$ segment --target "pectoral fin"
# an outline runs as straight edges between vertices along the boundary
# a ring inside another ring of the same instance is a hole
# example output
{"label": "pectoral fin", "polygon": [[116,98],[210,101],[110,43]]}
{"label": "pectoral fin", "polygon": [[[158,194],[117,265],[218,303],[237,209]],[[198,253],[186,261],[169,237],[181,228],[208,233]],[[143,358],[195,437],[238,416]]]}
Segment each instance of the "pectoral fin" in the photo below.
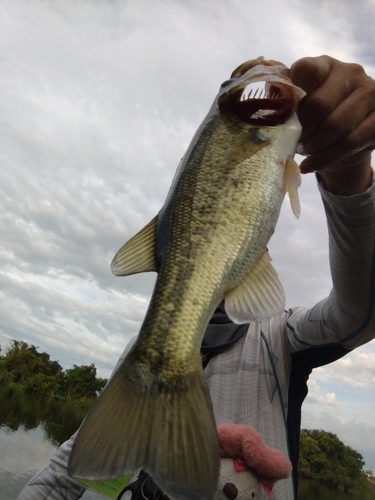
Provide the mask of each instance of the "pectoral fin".
{"label": "pectoral fin", "polygon": [[156,216],[139,232],[128,241],[116,254],[112,261],[111,266],[112,272],[117,276],[124,276],[144,272],[157,271],[157,267],[155,257],[156,231],[158,216]]}
{"label": "pectoral fin", "polygon": [[269,318],[279,313],[284,309],[285,299],[284,291],[276,272],[271,263],[271,258],[266,250],[255,266],[245,277],[239,285],[228,293],[225,297],[225,309],[229,317],[236,323],[245,323],[254,320],[260,320]]}
{"label": "pectoral fin", "polygon": [[293,158],[289,157],[286,163],[284,173],[284,178],[285,192],[288,192],[292,210],[296,218],[299,218],[300,214],[300,205],[298,193],[298,188],[301,184],[300,170],[298,165]]}

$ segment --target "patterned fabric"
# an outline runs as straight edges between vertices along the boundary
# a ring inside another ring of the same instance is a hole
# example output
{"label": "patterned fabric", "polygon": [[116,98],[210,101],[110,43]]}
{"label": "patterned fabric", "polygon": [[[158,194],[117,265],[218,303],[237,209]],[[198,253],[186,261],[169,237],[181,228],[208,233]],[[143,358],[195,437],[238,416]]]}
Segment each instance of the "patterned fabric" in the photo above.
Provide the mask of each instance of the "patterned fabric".
{"label": "patterned fabric", "polygon": [[[290,348],[286,331],[287,314],[265,322],[251,322],[247,335],[241,339],[229,350],[211,360],[205,370],[215,416],[218,425],[227,422],[245,424],[252,426],[260,433],[265,443],[280,450],[288,456],[286,421],[288,398],[288,385],[290,369]],[[293,496],[292,484],[290,480],[276,482],[273,492],[273,499],[286,499],[291,500]]]}
{"label": "patterned fabric", "polygon": [[[328,346],[341,345],[350,350],[373,339],[375,330],[375,319],[373,314],[375,295],[374,257],[375,228],[374,185],[364,194],[348,197],[334,196],[320,188],[327,216],[330,236],[330,259],[334,287],[330,295],[311,309],[297,307],[267,321],[251,323],[247,332],[229,349],[221,354],[212,357],[206,368],[205,372],[217,423],[231,422],[251,425],[257,429],[265,443],[276,448],[289,455],[287,433],[288,394],[291,369],[291,353],[311,348],[322,349]],[[101,497],[89,491],[82,492],[82,488],[66,476],[67,459],[74,437],[63,444],[49,464],[25,488],[17,500],[74,500],[78,499],[93,500]],[[273,500],[290,500],[294,498],[292,479],[276,482],[273,491]],[[119,360],[123,359],[130,347],[129,345]],[[268,499],[264,493],[261,499]]]}
{"label": "patterned fabric", "polygon": [[[86,488],[70,478],[67,474],[67,462],[75,436],[74,434],[71,439],[62,445],[51,460],[49,464],[45,466],[42,470],[35,475],[19,495],[18,499],[27,500],[75,500],[83,498]],[[95,496],[89,496],[90,500],[94,500]]]}

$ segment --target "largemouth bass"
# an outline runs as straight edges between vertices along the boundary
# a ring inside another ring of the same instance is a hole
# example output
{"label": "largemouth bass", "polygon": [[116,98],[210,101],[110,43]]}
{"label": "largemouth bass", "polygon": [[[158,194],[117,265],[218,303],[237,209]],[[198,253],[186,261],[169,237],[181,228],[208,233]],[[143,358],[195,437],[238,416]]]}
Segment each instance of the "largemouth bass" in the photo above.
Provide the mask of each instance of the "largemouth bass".
{"label": "largemouth bass", "polygon": [[82,425],[74,445],[69,462],[69,473],[78,478],[109,479],[140,468],[146,469],[164,492],[172,498],[211,499],[216,491],[220,461],[216,427],[200,360],[200,345],[208,322],[219,302],[224,298],[227,314],[237,323],[274,316],[284,308],[284,293],[266,248],[275,227],[284,195],[288,191],[294,213],[299,214],[297,189],[300,182],[299,168],[293,159],[301,130],[295,111],[297,103],[305,94],[289,81],[287,68],[280,63],[261,58],[243,63],[221,87],[210,111],[195,135],[178,169],[163,208],[149,224],[122,247],[113,259],[112,270],[117,276],[156,270],[158,276],[146,316],[135,344],[94,405]]}

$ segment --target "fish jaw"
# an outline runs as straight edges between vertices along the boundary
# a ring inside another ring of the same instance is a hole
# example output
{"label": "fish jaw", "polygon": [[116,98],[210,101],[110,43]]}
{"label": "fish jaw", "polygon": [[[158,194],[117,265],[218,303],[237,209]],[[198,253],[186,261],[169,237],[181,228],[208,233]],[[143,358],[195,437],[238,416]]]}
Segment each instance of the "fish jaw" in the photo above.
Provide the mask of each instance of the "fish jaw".
{"label": "fish jaw", "polygon": [[279,61],[273,60],[265,60],[264,56],[260,56],[255,59],[249,60],[239,65],[231,74],[231,78],[239,78],[243,76],[247,72],[251,69],[260,65],[265,66],[276,66],[279,68],[276,71],[284,73],[288,76],[289,70],[284,64]]}
{"label": "fish jaw", "polygon": [[272,84],[279,83],[290,88],[292,94],[294,106],[307,94],[303,90],[292,83],[289,77],[289,69],[283,64],[277,61],[266,61],[262,56],[256,59],[246,62],[239,66],[231,75],[231,79],[226,81],[221,86],[217,98],[218,102],[223,102],[232,95],[245,88],[248,84],[256,82],[268,82]]}
{"label": "fish jaw", "polygon": [[[294,114],[297,103],[304,97],[305,93],[302,89],[294,85],[289,78],[289,69],[277,61],[267,61],[260,57],[242,64],[232,74],[231,79],[223,83],[217,97],[217,106],[224,112],[231,112],[247,123],[261,126],[265,125],[271,126],[283,124]],[[256,88],[253,97],[250,90],[247,97],[242,93],[250,85],[260,87],[260,94],[256,95],[258,90]]]}

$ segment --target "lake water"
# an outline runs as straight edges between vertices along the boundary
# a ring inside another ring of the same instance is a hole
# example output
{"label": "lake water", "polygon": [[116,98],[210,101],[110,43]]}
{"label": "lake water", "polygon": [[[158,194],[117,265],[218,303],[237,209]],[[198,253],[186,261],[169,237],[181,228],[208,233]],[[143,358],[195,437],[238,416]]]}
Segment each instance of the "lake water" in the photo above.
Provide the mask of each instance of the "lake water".
{"label": "lake water", "polygon": [[[44,401],[18,394],[0,391],[0,500],[14,500],[31,477],[47,463],[58,446],[67,439],[76,431],[85,415],[86,411],[67,404],[48,404]],[[314,481],[300,481],[299,500],[352,500],[353,496],[330,490]],[[373,497],[365,497],[375,499],[375,493]]]}
{"label": "lake water", "polygon": [[56,447],[47,437],[42,425],[34,429],[26,429],[21,426],[16,432],[4,426],[0,430],[0,482],[1,500],[14,500],[24,486],[35,473],[45,465],[53,454]]}
{"label": "lake water", "polygon": [[58,446],[67,439],[76,431],[85,415],[86,411],[65,403],[49,403],[36,397],[28,397],[13,391],[0,391],[0,500],[14,500],[31,477],[47,463]]}

